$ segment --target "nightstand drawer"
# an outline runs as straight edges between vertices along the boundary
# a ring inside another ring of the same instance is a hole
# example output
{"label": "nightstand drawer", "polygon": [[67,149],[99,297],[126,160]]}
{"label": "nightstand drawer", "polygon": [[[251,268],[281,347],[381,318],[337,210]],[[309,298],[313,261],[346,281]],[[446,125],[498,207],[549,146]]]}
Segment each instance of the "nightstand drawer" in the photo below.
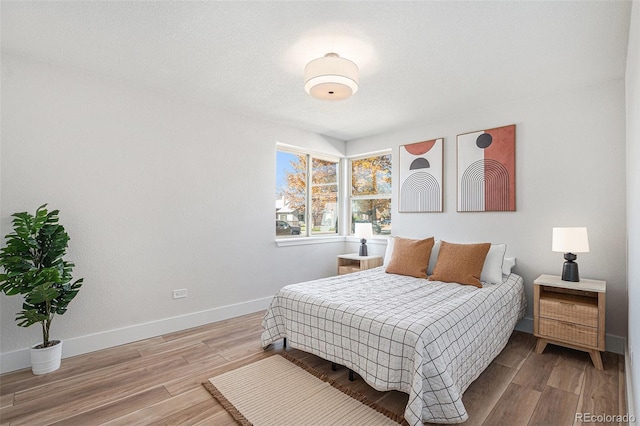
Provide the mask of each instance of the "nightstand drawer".
{"label": "nightstand drawer", "polygon": [[544,318],[539,318],[539,335],[568,342],[582,345],[586,345],[594,347],[598,346],[597,328],[565,322]]}
{"label": "nightstand drawer", "polygon": [[585,297],[574,296],[558,293],[549,293],[547,292],[544,297],[540,297],[540,317],[593,327],[598,327],[598,310],[597,299]]}

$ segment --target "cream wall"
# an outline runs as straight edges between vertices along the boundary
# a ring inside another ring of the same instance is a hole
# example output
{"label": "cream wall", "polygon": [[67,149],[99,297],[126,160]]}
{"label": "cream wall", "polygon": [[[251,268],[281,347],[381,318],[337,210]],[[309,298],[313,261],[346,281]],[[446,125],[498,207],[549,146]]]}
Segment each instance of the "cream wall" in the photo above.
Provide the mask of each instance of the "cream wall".
{"label": "cream wall", "polygon": [[[34,211],[42,202],[61,211],[61,220],[71,237],[68,259],[76,262],[75,277],[84,277],[86,283],[66,314],[53,320],[52,337],[64,340],[66,356],[266,308],[271,296],[285,284],[335,274],[335,255],[343,253],[345,242],[277,248],[274,241],[275,165],[276,141],[336,155],[344,155],[344,142],[247,117],[233,114],[119,82],[2,53],[2,102],[0,235],[10,232],[10,215],[17,211]],[[41,338],[38,327],[18,328],[13,321],[22,299],[0,296],[0,371],[29,366],[27,348]],[[188,299],[172,300],[172,289],[188,288]]]}
{"label": "cream wall", "polygon": [[640,4],[636,1],[632,6],[626,75],[626,106],[627,128],[627,221],[628,235],[627,239],[628,285],[628,317],[627,388],[629,392],[628,406],[631,412],[637,414],[634,408],[640,407],[640,361],[638,357],[640,346],[640,292],[640,147]]}
{"label": "cream wall", "polygon": [[[591,252],[577,255],[581,277],[607,280],[607,349],[623,352],[627,326],[626,302],[625,135],[625,84],[621,79],[583,88],[457,115],[434,122],[423,122],[396,132],[347,142],[347,155],[385,148],[393,148],[394,158],[393,235],[415,237],[430,236],[456,242],[473,242],[488,241],[508,244],[508,254],[518,257],[515,271],[524,277],[528,300],[527,319],[519,325],[521,329],[532,330],[532,282],[541,273],[560,274],[564,255],[551,252],[551,235],[553,226],[587,226]],[[516,123],[516,212],[456,213],[456,135]],[[398,168],[397,158],[399,145],[445,137],[444,213],[397,213]]]}

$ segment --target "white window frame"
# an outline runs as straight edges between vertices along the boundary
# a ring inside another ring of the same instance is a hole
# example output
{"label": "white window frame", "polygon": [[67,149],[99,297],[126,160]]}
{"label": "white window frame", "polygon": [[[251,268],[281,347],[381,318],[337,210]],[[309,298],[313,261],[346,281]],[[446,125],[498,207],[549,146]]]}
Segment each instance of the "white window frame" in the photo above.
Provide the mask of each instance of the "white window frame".
{"label": "white window frame", "polygon": [[[393,149],[387,149],[383,150],[360,154],[348,157],[346,162],[348,171],[348,181],[346,184],[345,191],[348,195],[345,208],[348,218],[349,227],[348,228],[347,236],[353,237],[353,233],[351,232],[353,212],[352,211],[353,200],[363,200],[386,199],[390,199],[390,207],[393,202],[393,180],[391,187],[391,193],[387,195],[386,194],[368,195],[352,196],[352,170],[353,172],[352,161],[378,156],[391,155],[392,167],[393,168]],[[374,234],[372,238],[387,238],[382,235],[376,235]],[[393,210],[391,213],[393,218]]]}
{"label": "white window frame", "polygon": [[337,207],[339,219],[339,229],[341,229],[340,223],[342,222],[345,201],[343,195],[344,192],[342,180],[345,158],[322,153],[315,152],[311,150],[278,143],[276,146],[276,152],[285,152],[297,155],[302,155],[306,156],[307,160],[306,181],[305,186],[306,190],[305,199],[306,204],[305,209],[305,233],[298,236],[276,236],[276,242],[278,246],[285,246],[345,241],[341,232],[333,234],[312,233],[313,226],[308,225],[313,223],[312,210],[313,191],[312,190],[312,175],[313,159],[336,163],[337,173],[336,181],[337,189]]}

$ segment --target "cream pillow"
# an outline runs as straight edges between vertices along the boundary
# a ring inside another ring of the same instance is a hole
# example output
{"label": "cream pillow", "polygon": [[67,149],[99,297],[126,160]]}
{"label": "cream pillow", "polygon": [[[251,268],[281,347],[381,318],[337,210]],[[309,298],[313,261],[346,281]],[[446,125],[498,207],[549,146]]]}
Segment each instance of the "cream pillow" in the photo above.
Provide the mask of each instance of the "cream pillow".
{"label": "cream pillow", "polygon": [[387,266],[386,271],[388,273],[411,276],[419,278],[427,278],[426,272],[429,259],[434,243],[434,238],[432,237],[422,240],[418,240],[395,237],[393,244],[393,249],[390,262]]}
{"label": "cream pillow", "polygon": [[432,249],[427,270],[427,275],[432,275],[436,264],[439,252],[441,241],[442,240],[436,240],[433,249]]}
{"label": "cream pillow", "polygon": [[491,245],[490,243],[472,244],[460,244],[448,243],[442,240],[437,261],[433,273],[428,280],[459,283],[465,285],[472,285],[478,287],[483,287],[480,278],[484,263]]}
{"label": "cream pillow", "polygon": [[396,238],[392,236],[388,236],[390,237],[387,237],[387,244],[385,253],[383,261],[383,267],[387,267],[390,261],[392,256],[395,239]]}
{"label": "cream pillow", "polygon": [[503,265],[504,256],[506,252],[506,244],[492,244],[486,256],[480,278],[480,281],[487,283],[499,284],[502,283]]}
{"label": "cream pillow", "polygon": [[516,258],[514,257],[505,257],[503,261],[502,272],[505,275],[510,275],[514,266],[516,266]]}

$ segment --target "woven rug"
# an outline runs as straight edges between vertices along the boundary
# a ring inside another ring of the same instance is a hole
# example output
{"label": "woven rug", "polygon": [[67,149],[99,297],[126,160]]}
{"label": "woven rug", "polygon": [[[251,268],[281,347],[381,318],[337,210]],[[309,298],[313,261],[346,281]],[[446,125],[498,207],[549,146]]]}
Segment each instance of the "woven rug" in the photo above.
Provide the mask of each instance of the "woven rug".
{"label": "woven rug", "polygon": [[394,415],[359,395],[349,395],[338,388],[324,376],[293,358],[283,354],[269,357],[209,379],[203,385],[241,425],[269,426],[334,425],[356,426],[399,425],[391,419]]}

